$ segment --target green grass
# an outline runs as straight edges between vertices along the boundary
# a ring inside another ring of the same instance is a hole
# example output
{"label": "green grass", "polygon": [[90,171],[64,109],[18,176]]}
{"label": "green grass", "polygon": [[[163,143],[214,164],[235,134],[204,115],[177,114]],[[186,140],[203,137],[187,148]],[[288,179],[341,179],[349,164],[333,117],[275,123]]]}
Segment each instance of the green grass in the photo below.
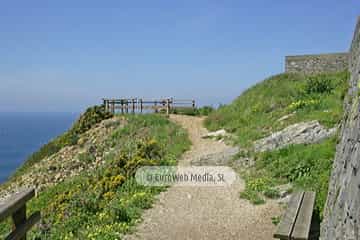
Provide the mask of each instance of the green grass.
{"label": "green grass", "polygon": [[303,144],[297,145],[292,145],[282,149],[269,152],[260,153],[256,154],[256,159],[253,171],[249,171],[247,178],[247,182],[262,181],[264,185],[259,188],[249,187],[247,188],[259,194],[263,193],[266,197],[267,193],[265,192],[277,185],[291,182],[295,190],[300,189],[311,190],[317,193],[315,206],[315,210],[321,217],[322,215],[326,200],[328,187],[328,183],[336,146],[336,137],[333,137],[320,143],[308,145]]}
{"label": "green grass", "polygon": [[[176,165],[176,159],[191,146],[186,132],[165,118],[157,115],[127,115],[127,126],[118,128],[107,140],[107,145],[114,149],[107,156],[105,165],[99,169],[79,175],[47,189],[39,194],[38,198],[31,201],[28,209],[29,213],[41,209],[42,217],[40,225],[32,230],[29,235],[29,239],[119,239],[121,235],[130,231],[132,226],[138,222],[143,210],[151,207],[155,195],[165,189],[158,187],[146,187],[138,185],[134,179],[134,174],[137,168],[143,165]],[[10,231],[10,222],[0,224],[0,238]],[[80,158],[87,161],[89,157],[85,155]]]}
{"label": "green grass", "polygon": [[207,116],[211,114],[214,110],[215,109],[211,106],[202,106],[204,107],[194,108],[196,109],[189,107],[178,107],[171,109],[171,114],[179,114],[193,116]]}
{"label": "green grass", "polygon": [[[333,74],[321,74],[314,77],[309,77],[298,74],[281,74],[270,78],[257,84],[240,95],[232,104],[223,106],[209,115],[205,122],[205,126],[210,130],[215,130],[223,128],[232,133],[236,136],[236,143],[244,147],[250,147],[253,141],[266,136],[275,131],[282,129],[287,126],[301,121],[316,120],[327,127],[332,127],[340,121],[342,117],[342,111],[343,99],[348,85],[347,81],[349,77],[347,71]],[[314,84],[313,78],[318,79],[323,79],[326,83],[331,85],[330,89],[323,90],[320,83],[319,89],[309,87]],[[281,122],[276,120],[290,113],[295,113],[285,121]]]}
{"label": "green grass", "polygon": [[[304,121],[317,120],[326,127],[331,128],[335,126],[341,121],[343,114],[343,100],[347,90],[349,75],[346,71],[337,73],[323,74],[308,76],[297,74],[280,74],[257,84],[240,95],[233,103],[221,107],[209,115],[205,122],[205,126],[212,131],[223,128],[234,134],[236,143],[246,150],[247,154],[255,158],[255,166],[240,172],[246,180],[246,189],[239,195],[255,204],[265,203],[266,198],[277,198],[279,194],[275,186],[291,182],[295,189],[305,189],[317,192],[315,211],[321,218],[326,199],[329,177],[336,146],[336,136],[317,144],[307,145],[297,145],[289,146],[284,149],[254,154],[252,147],[254,141],[267,136],[292,124]],[[288,114],[287,120],[280,121],[278,120]]]}

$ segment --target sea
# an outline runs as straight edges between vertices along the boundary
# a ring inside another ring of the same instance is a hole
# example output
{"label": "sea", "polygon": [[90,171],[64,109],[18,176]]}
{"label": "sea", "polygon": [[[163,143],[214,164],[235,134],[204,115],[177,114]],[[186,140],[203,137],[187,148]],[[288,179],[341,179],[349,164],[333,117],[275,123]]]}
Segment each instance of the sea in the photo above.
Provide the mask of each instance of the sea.
{"label": "sea", "polygon": [[69,129],[79,115],[78,113],[17,113],[10,113],[0,112],[0,184],[5,182],[7,179],[27,158],[30,155],[52,139]]}

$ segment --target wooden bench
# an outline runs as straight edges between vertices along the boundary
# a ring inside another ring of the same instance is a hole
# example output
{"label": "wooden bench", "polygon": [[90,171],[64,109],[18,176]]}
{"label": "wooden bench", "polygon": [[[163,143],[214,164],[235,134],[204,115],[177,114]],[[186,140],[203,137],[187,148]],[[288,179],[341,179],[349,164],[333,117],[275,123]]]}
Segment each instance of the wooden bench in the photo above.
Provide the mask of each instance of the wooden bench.
{"label": "wooden bench", "polygon": [[276,232],[274,235],[274,238],[282,239],[295,240],[308,240],[310,231],[312,216],[315,200],[315,192],[308,192],[300,191],[293,194],[288,204],[288,208],[283,216]]}
{"label": "wooden bench", "polygon": [[13,220],[13,231],[4,239],[9,240],[26,240],[26,233],[41,219],[40,212],[36,212],[28,218],[26,216],[26,203],[35,196],[35,189],[27,189],[13,195],[7,199],[3,202],[0,202],[0,223],[6,219],[11,216]]}

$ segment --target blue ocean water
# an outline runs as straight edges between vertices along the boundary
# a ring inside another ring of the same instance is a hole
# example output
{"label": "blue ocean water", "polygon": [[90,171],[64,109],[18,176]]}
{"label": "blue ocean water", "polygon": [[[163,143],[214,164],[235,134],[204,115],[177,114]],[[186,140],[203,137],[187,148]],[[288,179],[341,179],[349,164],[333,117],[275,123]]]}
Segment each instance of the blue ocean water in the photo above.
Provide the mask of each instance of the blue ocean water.
{"label": "blue ocean water", "polygon": [[0,113],[0,183],[4,182],[26,159],[29,155],[39,149],[39,148],[50,140],[59,135],[71,127],[78,115],[74,113]]}

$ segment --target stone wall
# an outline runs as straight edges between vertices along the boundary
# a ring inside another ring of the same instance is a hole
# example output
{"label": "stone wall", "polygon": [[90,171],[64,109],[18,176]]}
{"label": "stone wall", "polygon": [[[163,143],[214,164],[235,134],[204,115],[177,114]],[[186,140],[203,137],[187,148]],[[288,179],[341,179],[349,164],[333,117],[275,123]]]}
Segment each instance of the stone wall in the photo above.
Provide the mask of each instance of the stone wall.
{"label": "stone wall", "polygon": [[327,201],[325,209],[324,220],[321,227],[321,240],[328,240],[342,239],[351,240],[360,240],[360,146],[360,110],[359,106],[360,68],[360,19],[359,17],[350,51],[350,60],[349,67],[351,74],[349,91],[344,103],[345,112],[341,130],[340,141],[338,145],[330,181]]}
{"label": "stone wall", "polygon": [[309,74],[327,72],[334,72],[346,70],[348,69],[349,61],[349,53],[332,53],[330,54],[309,55],[287,56],[285,58],[285,72],[300,73]]}

